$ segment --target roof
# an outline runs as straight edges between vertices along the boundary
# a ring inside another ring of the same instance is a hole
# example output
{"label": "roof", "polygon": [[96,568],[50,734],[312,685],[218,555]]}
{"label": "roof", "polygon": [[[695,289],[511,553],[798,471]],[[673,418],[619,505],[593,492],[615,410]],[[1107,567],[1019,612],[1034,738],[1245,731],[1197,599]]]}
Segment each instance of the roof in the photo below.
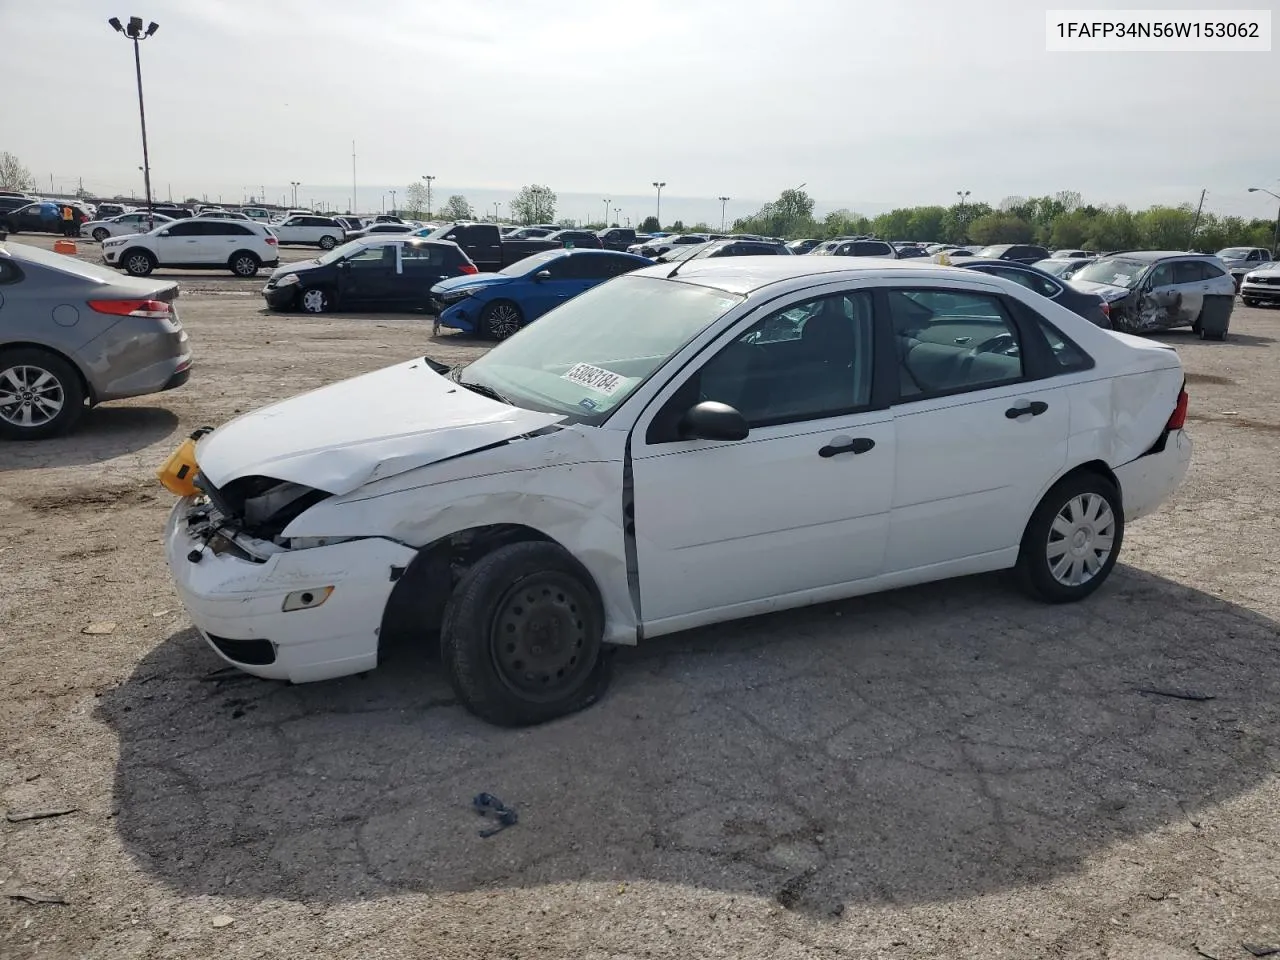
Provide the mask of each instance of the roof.
{"label": "roof", "polygon": [[945,266],[932,263],[923,258],[903,260],[839,257],[816,258],[767,255],[755,257],[702,258],[658,265],[637,271],[634,275],[666,278],[673,270],[678,270],[675,279],[739,294],[746,294],[772,284],[808,277],[821,277],[828,274],[845,276],[851,279],[867,279],[898,272],[916,278],[946,279],[962,275],[972,278],[973,272],[958,266]]}
{"label": "roof", "polygon": [[1201,257],[1214,258],[1213,254],[1199,254],[1189,251],[1153,251],[1136,250],[1132,251],[1114,251],[1099,259],[1117,257],[1145,262],[1154,262],[1165,259],[1177,257]]}

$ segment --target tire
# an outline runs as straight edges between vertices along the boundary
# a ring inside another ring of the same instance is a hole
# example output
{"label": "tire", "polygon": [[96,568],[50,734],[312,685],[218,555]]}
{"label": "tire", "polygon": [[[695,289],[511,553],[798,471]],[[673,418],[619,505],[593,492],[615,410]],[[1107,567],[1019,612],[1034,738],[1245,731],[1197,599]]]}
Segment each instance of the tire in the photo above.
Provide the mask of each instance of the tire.
{"label": "tire", "polygon": [[1223,330],[1221,331],[1209,332],[1202,328],[1199,331],[1200,338],[1204,340],[1211,340],[1219,342],[1224,342],[1227,338],[1227,331]]}
{"label": "tire", "polygon": [[[73,366],[59,356],[37,348],[21,348],[0,352],[0,437],[15,440],[34,440],[47,438],[69,431],[84,412],[84,390],[79,374]],[[52,404],[58,405],[56,410],[49,409]]]}
{"label": "tire", "polygon": [[118,263],[132,276],[146,276],[153,272],[156,266],[156,258],[149,251],[139,248],[134,248],[122,255]]}
{"label": "tire", "polygon": [[323,235],[319,242],[319,247],[327,251],[332,250],[337,244],[336,240],[329,235]]}
{"label": "tire", "polygon": [[509,300],[496,300],[485,306],[479,318],[480,331],[488,338],[501,341],[507,339],[520,329],[524,322],[523,313],[517,305]]}
{"label": "tire", "polygon": [[[1088,596],[1104,582],[1114,567],[1122,545],[1124,529],[1123,507],[1119,490],[1109,479],[1094,473],[1082,471],[1065,477],[1047,492],[1033,513],[1024,533],[1015,570],[1020,587],[1032,597],[1048,603],[1076,602]],[[1096,568],[1089,572],[1089,558],[1093,558]],[[1109,530],[1109,544],[1103,542]]]}
{"label": "tire", "polygon": [[229,258],[228,267],[235,276],[246,278],[256,276],[260,267],[260,259],[252,251],[238,251]]}
{"label": "tire", "polygon": [[91,235],[94,240],[101,243],[111,235],[105,228],[96,228]]}
{"label": "tire", "polygon": [[328,312],[333,309],[333,299],[331,291],[321,287],[313,287],[308,289],[300,290],[297,295],[298,308],[304,312],[318,314]]}
{"label": "tire", "polygon": [[441,655],[453,688],[464,704],[480,718],[499,726],[525,726],[538,724],[584,709],[602,697],[611,677],[611,656],[603,649],[603,609],[594,584],[578,562],[559,546],[541,541],[508,544],[483,557],[464,574],[447,603],[441,630]]}
{"label": "tire", "polygon": [[1259,304],[1261,302],[1254,298],[1244,297],[1242,300],[1243,304],[1248,307],[1257,307]]}

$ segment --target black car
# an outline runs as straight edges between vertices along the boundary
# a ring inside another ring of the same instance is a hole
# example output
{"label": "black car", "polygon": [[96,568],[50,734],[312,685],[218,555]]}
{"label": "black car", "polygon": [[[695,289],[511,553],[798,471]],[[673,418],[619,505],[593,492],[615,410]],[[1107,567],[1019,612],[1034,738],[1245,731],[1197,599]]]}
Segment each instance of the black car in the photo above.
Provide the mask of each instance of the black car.
{"label": "black car", "polygon": [[660,263],[675,263],[690,260],[733,256],[792,255],[790,250],[784,245],[758,240],[725,239],[692,246],[677,246],[655,258]]}
{"label": "black car", "polygon": [[14,234],[22,232],[42,232],[60,234],[64,231],[61,213],[64,206],[71,206],[78,234],[79,225],[92,219],[84,208],[74,203],[46,201],[36,201],[0,215],[0,224],[7,233]]}
{"label": "black car", "polygon": [[549,234],[544,239],[550,242],[557,243],[567,247],[590,249],[600,249],[604,247],[600,237],[593,231],[565,229]]}
{"label": "black car", "polygon": [[408,310],[430,308],[430,289],[442,280],[478,272],[476,266],[456,243],[412,237],[383,235],[350,241],[313,260],[281,266],[273,272],[262,292],[268,306],[274,310],[295,309],[316,313],[356,306]]}
{"label": "black car", "polygon": [[1042,270],[1018,262],[971,257],[953,265],[1009,279],[1043,296],[1056,302],[1102,328],[1111,330],[1110,309],[1104,297],[1078,290]]}
{"label": "black car", "polygon": [[807,254],[823,242],[821,240],[813,238],[807,238],[793,241],[785,245],[790,249],[793,254],[800,255]]}
{"label": "black car", "polygon": [[986,259],[992,259],[1032,264],[1040,260],[1049,258],[1049,251],[1043,246],[1027,244],[999,244],[985,247],[978,251],[975,256]]}
{"label": "black car", "polygon": [[637,236],[635,230],[628,228],[619,228],[615,227],[599,231],[597,235],[601,242],[603,248],[616,251],[624,252],[631,246],[637,243]]}

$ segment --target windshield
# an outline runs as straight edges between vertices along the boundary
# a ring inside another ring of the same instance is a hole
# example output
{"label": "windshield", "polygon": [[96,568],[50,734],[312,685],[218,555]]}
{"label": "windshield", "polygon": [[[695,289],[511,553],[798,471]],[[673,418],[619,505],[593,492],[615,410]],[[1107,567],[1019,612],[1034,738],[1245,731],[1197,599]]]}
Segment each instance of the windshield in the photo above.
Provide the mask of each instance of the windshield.
{"label": "windshield", "polygon": [[1073,261],[1062,259],[1045,259],[1037,262],[1033,264],[1034,267],[1055,276],[1062,276],[1073,267]]}
{"label": "windshield", "polygon": [[1090,264],[1071,276],[1073,281],[1088,281],[1132,289],[1136,287],[1140,276],[1148,265],[1139,261],[1111,258],[1106,258]]}
{"label": "windshield", "polygon": [[316,258],[316,262],[323,265],[328,265],[355,254],[367,248],[368,244],[357,240],[336,247],[332,250]]}
{"label": "windshield", "polygon": [[708,252],[711,247],[711,241],[703,244],[693,245],[678,245],[668,252],[661,255],[662,262],[672,263],[694,258]]}
{"label": "windshield", "polygon": [[599,423],[683,345],[744,299],[740,296],[710,288],[652,277],[623,276],[599,285],[567,301],[466,367],[458,378],[463,385],[474,384],[500,394],[516,406],[564,414],[584,423]]}
{"label": "windshield", "polygon": [[1216,256],[1222,259],[1246,259],[1253,250],[1250,248],[1227,248],[1217,252]]}
{"label": "windshield", "polygon": [[977,256],[987,258],[999,258],[1003,252],[1009,249],[1007,246],[1001,245],[989,246],[984,248],[977,253]]}

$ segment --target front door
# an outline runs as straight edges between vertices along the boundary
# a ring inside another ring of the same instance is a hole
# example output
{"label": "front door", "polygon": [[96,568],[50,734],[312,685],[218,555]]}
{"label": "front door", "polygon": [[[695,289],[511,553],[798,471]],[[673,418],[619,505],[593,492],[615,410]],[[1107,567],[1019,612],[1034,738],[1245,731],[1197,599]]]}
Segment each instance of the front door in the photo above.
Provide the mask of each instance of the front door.
{"label": "front door", "polygon": [[[634,519],[642,622],[650,635],[764,608],[770,600],[874,577],[882,571],[894,477],[894,427],[891,411],[873,404],[872,299],[866,291],[833,291],[817,297],[812,294],[744,320],[720,341],[699,369],[667,387],[637,424],[632,436]],[[739,409],[751,426],[747,438],[736,441],[680,439],[679,415],[701,400],[717,400]]]}
{"label": "front door", "polygon": [[526,320],[534,319],[582,292],[595,282],[586,276],[588,271],[582,262],[584,258],[570,254],[550,261],[536,272],[546,272],[551,276],[541,280],[530,279],[523,301]]}
{"label": "front door", "polygon": [[1066,391],[1047,380],[1025,381],[1023,341],[1030,332],[1021,330],[998,295],[923,286],[888,290],[886,298],[894,332],[899,375],[898,400],[893,408],[896,437],[895,483],[885,571],[890,574],[1018,547],[1026,521],[1045,487],[1064,465],[1070,423]]}
{"label": "front door", "polygon": [[340,270],[340,300],[345,304],[361,304],[381,305],[395,298],[396,292],[395,282],[397,262],[395,244],[383,244],[368,247],[343,261]]}
{"label": "front door", "polygon": [[1175,279],[1173,262],[1164,262],[1156,265],[1144,281],[1138,303],[1136,331],[1159,329],[1177,325],[1181,314],[1181,290]]}
{"label": "front door", "polygon": [[202,225],[199,221],[192,219],[171,224],[159,233],[155,239],[156,253],[161,264],[175,265],[196,264],[204,262],[204,237],[202,233]]}

